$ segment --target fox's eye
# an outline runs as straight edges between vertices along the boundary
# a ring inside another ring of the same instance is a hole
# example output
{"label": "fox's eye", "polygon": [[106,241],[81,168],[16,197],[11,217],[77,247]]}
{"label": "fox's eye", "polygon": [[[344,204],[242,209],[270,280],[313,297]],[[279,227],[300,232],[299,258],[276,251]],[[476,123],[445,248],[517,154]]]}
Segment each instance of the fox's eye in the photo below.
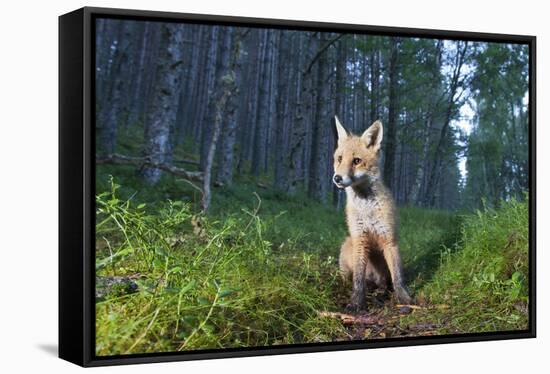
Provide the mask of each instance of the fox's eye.
{"label": "fox's eye", "polygon": [[360,158],[354,158],[353,160],[353,164],[356,165],[360,164],[362,161]]}
{"label": "fox's eye", "polygon": [[338,159],[338,163],[341,163],[342,159],[342,156],[338,156],[337,161]]}

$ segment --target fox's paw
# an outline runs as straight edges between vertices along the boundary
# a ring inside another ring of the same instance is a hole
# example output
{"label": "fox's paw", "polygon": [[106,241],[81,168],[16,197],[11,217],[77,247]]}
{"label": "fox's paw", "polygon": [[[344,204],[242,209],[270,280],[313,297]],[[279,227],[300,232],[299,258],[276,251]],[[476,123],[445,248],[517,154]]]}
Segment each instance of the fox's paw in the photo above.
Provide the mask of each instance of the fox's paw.
{"label": "fox's paw", "polygon": [[398,303],[401,304],[411,304],[412,300],[405,288],[401,287],[397,287],[395,290],[395,297]]}

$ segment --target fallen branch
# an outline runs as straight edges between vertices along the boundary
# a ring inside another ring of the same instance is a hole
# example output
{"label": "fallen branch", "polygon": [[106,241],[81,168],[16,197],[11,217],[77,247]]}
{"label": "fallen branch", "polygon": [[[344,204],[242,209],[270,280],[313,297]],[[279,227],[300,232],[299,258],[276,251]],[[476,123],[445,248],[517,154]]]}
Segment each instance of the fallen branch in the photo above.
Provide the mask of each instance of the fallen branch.
{"label": "fallen branch", "polygon": [[189,180],[185,179],[178,179],[178,181],[182,181],[188,184],[192,187],[197,190],[202,194],[204,194],[203,190],[198,186],[194,184],[194,183]]}
{"label": "fallen branch", "polygon": [[172,174],[180,176],[186,179],[199,182],[203,182],[203,173],[199,171],[190,171],[163,163],[158,163],[146,158],[134,157],[117,154],[112,154],[108,156],[96,158],[96,164],[112,164],[127,165],[146,166],[159,169]]}
{"label": "fallen branch", "polygon": [[334,318],[340,319],[344,325],[352,325],[356,324],[369,325],[379,325],[384,323],[383,319],[381,319],[375,316],[361,315],[354,315],[336,312],[321,311],[323,312],[319,312],[319,316],[323,317]]}

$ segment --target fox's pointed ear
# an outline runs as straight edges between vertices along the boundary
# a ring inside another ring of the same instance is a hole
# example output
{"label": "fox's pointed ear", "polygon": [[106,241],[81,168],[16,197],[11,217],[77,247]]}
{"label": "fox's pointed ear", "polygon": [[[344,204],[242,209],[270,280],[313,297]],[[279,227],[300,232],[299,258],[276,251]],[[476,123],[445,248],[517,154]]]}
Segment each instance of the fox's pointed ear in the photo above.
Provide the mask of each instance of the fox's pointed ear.
{"label": "fox's pointed ear", "polygon": [[372,147],[376,150],[380,149],[380,147],[383,137],[383,127],[381,121],[377,120],[362,134],[361,138],[364,142],[368,148]]}
{"label": "fox's pointed ear", "polygon": [[340,122],[337,116],[335,116],[335,121],[338,138],[338,142],[339,141],[346,139],[349,135],[345,128],[343,126]]}

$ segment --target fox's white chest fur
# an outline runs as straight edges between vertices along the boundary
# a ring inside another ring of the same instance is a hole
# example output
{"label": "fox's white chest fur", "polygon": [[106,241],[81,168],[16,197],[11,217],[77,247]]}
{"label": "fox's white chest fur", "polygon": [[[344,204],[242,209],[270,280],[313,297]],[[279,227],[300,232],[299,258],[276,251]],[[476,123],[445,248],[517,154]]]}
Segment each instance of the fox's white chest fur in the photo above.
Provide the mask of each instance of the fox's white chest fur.
{"label": "fox's white chest fur", "polygon": [[388,218],[383,211],[388,208],[384,206],[384,201],[377,193],[367,197],[358,194],[352,187],[346,188],[347,200],[347,220],[351,236],[359,236],[366,233],[371,233],[379,235],[383,237],[388,237],[392,236],[392,222],[388,222]]}

